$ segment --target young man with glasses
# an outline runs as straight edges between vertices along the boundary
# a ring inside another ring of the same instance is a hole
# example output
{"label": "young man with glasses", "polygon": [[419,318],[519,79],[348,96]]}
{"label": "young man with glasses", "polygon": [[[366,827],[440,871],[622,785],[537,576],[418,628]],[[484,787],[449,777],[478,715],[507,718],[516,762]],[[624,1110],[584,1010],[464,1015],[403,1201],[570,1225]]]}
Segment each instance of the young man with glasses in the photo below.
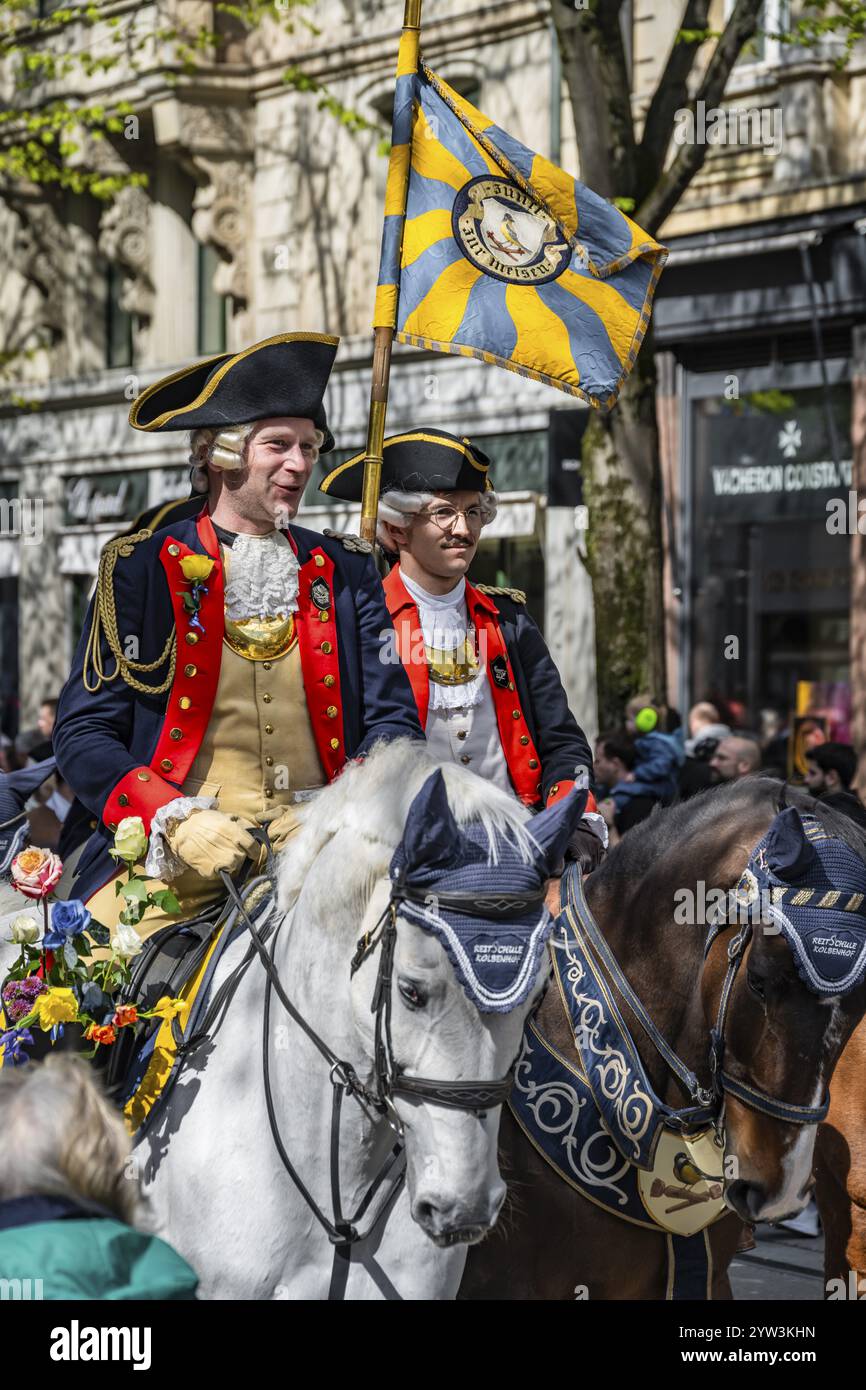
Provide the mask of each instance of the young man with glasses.
{"label": "young man with glasses", "polygon": [[[471,584],[466,578],[484,527],[496,515],[496,495],[488,479],[489,458],[468,440],[437,429],[424,429],[390,437],[384,444],[378,535],[381,545],[398,559],[384,583],[387,604],[395,629],[395,658],[402,660],[410,679],[427,741],[436,757],[466,766],[538,810],[570,792],[579,768],[593,769],[590,747],[569,709],[560,677],[539,629],[526,610],[523,593]],[[361,498],[364,454],[360,454],[333,470],[320,485],[326,495],[356,502]],[[598,862],[606,835],[591,798],[589,815],[576,836],[573,852],[588,869]]]}

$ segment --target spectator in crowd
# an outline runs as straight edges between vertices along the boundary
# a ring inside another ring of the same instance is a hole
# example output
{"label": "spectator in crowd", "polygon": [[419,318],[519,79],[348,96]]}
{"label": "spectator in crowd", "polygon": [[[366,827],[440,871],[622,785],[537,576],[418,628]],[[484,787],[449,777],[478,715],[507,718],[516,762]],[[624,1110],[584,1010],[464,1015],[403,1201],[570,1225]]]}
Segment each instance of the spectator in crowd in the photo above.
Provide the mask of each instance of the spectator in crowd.
{"label": "spectator in crowd", "polygon": [[641,792],[651,795],[664,804],[672,802],[678,790],[679,769],[685,757],[681,736],[661,732],[662,706],[645,695],[639,695],[630,700],[626,708],[625,732],[634,740],[637,761],[634,770],[634,779]]}
{"label": "spectator in crowd", "polygon": [[783,779],[787,777],[789,732],[787,725],[787,717],[781,708],[769,706],[760,710],[760,741],[762,752],[762,762],[763,770]]}
{"label": "spectator in crowd", "polygon": [[700,701],[689,710],[688,723],[689,735],[684,744],[685,760],[679,776],[678,800],[684,800],[714,784],[709,762],[721,740],[730,736],[730,728],[721,721],[717,707],[710,702]]}
{"label": "spectator in crowd", "polygon": [[599,803],[598,808],[608,827],[611,846],[616,844],[624,833],[649,815],[659,800],[658,796],[637,779],[638,754],[635,742],[624,731],[601,735],[596,744],[594,768],[597,781],[603,786],[607,794]]}
{"label": "spectator in crowd", "polygon": [[20,767],[28,760],[42,761],[53,754],[52,738],[58,701],[54,698],[46,698],[41,702],[35,728],[20,733],[14,743]]}
{"label": "spectator in crowd", "polygon": [[757,772],[761,766],[761,751],[758,741],[750,735],[732,734],[721,740],[711,758],[709,763],[714,783],[735,781]]}
{"label": "spectator in crowd", "polygon": [[129,1164],[131,1142],[120,1115],[111,1108],[85,1061],[69,1054],[50,1055],[45,1062],[3,1067],[0,1071],[0,1273],[4,1279],[40,1280],[43,1299],[138,1300],[194,1300],[198,1281],[195,1272],[167,1243],[135,1226],[139,1218],[139,1191]]}
{"label": "spectator in crowd", "polygon": [[826,804],[840,810],[866,830],[866,810],[851,786],[857,767],[857,757],[851,745],[835,742],[826,742],[807,751],[805,781],[812,795]]}

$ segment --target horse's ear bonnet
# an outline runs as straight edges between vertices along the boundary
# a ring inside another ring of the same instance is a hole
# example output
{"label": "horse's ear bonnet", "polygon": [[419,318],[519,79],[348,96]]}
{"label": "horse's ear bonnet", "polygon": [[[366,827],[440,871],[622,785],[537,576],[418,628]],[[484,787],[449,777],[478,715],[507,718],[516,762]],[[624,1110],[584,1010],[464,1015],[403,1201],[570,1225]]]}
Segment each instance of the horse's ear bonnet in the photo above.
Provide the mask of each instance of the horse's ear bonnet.
{"label": "horse's ear bonnet", "polygon": [[449,804],[443,773],[438,770],[428,778],[410,807],[402,840],[393,857],[390,868],[394,896],[402,916],[439,937],[467,995],[482,1012],[509,1012],[524,1001],[533,987],[553,921],[544,903],[545,885],[585,807],[587,793],[575,791],[525,824],[536,848],[528,863],[512,841],[499,836],[495,846],[495,864],[486,832],[479,823],[458,827]]}
{"label": "horse's ear bonnet", "polygon": [[845,995],[858,985],[866,973],[866,863],[840,838],[830,835],[818,819],[790,807],[779,813],[753,852],[736,891],[740,901],[753,904],[753,918],[781,931],[790,947],[799,973],[812,992],[822,995]]}

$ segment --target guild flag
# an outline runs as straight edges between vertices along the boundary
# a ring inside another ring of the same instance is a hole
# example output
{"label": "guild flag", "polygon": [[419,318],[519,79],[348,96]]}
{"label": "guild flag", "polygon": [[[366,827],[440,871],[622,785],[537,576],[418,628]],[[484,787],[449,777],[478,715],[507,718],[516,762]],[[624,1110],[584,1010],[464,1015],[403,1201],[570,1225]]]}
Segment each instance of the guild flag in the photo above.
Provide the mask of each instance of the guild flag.
{"label": "guild flag", "polygon": [[633,365],[649,323],[654,292],[668,252],[612,204],[498,127],[421,63],[419,71],[398,72],[375,326],[395,328],[397,341],[426,349],[474,357],[559,388],[605,413],[612,407]]}

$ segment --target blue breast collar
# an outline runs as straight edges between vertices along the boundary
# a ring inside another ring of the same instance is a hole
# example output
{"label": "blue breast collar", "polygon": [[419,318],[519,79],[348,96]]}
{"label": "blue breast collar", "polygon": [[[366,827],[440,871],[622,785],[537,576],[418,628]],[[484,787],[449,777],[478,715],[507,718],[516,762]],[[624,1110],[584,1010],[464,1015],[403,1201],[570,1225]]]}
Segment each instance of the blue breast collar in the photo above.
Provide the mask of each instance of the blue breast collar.
{"label": "blue breast collar", "polygon": [[[629,984],[593,918],[585,899],[580,872],[570,865],[563,879],[563,906],[551,941],[555,977],[570,1020],[581,1065],[604,1125],[623,1158],[641,1168],[652,1169],[657,1142],[664,1128],[678,1132],[696,1131],[717,1120],[721,1104],[710,1089],[704,1088],[662,1037]],[[691,1098],[691,1105],[673,1108],[657,1097],[627,1026],[613,997],[612,982],[639,1019],[666,1063]]]}

